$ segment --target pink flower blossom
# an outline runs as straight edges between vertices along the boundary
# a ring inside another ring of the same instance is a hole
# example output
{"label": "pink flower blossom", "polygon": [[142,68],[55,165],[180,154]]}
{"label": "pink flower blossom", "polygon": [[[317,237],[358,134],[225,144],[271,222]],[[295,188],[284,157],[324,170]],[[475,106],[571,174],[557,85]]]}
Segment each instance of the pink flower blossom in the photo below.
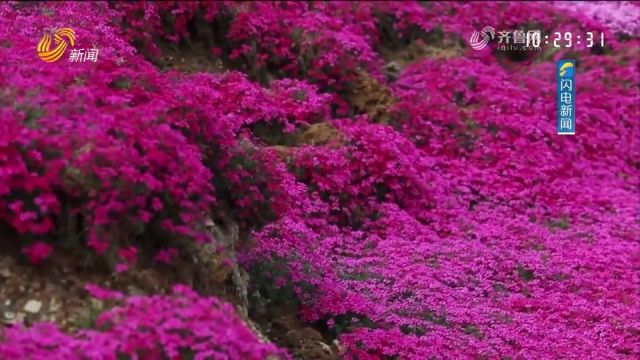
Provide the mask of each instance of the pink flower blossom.
{"label": "pink flower blossom", "polygon": [[120,259],[124,260],[126,263],[131,264],[135,263],[137,258],[138,250],[135,246],[131,246],[124,248],[120,248],[118,251],[118,255]]}
{"label": "pink flower blossom", "polygon": [[166,265],[171,264],[173,258],[177,256],[178,254],[178,250],[174,248],[171,248],[167,249],[163,249],[158,251],[154,257],[154,260],[161,263],[168,264]]}
{"label": "pink flower blossom", "polygon": [[93,297],[97,299],[104,300],[120,300],[124,297],[122,293],[105,289],[93,284],[86,284],[84,287],[87,292]]}
{"label": "pink flower blossom", "polygon": [[23,247],[22,251],[28,259],[30,263],[37,265],[43,262],[47,258],[48,258],[52,251],[52,247],[48,244],[41,241],[39,241],[31,245]]}
{"label": "pink flower blossom", "polygon": [[118,263],[117,265],[116,263],[115,269],[116,273],[121,273],[129,271],[131,264],[129,263]]}

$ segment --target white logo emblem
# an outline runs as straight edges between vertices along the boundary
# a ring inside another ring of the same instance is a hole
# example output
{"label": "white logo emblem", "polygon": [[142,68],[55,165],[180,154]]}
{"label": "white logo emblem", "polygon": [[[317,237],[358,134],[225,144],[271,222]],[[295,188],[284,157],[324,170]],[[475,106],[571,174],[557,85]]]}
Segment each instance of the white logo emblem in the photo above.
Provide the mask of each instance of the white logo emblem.
{"label": "white logo emblem", "polygon": [[[495,29],[490,26],[486,26],[479,32],[474,30],[474,31],[470,38],[470,43],[471,47],[475,50],[481,50],[487,45],[490,40],[494,39],[495,35]],[[479,37],[482,36],[482,39]]]}

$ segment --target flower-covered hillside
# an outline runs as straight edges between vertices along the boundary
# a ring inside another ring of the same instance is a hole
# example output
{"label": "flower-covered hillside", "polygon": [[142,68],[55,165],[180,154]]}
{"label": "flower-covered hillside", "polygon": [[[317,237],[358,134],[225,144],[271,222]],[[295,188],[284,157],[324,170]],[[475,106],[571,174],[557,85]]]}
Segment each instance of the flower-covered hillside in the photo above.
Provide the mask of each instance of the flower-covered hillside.
{"label": "flower-covered hillside", "polygon": [[[326,356],[347,359],[533,359],[585,357],[603,359],[633,358],[640,355],[638,188],[640,184],[639,39],[636,4],[543,2],[256,2],[0,3],[0,229],[6,229],[1,250],[45,270],[57,255],[73,251],[84,273],[106,268],[115,278],[157,267],[179,272],[195,266],[205,278],[221,276],[192,252],[204,246],[229,269],[220,280],[220,294],[231,284],[236,287],[238,307],[253,318],[273,319],[275,310],[294,313],[319,335],[312,342],[323,344]],[[287,331],[283,341],[274,330],[272,339],[289,351],[264,343],[243,324],[230,306],[192,282],[197,293],[179,285],[171,295],[107,292],[90,285],[90,294],[115,301],[88,329],[67,332],[49,323],[0,330],[0,358],[274,359],[291,357],[312,358]],[[468,46],[469,34],[490,24],[497,29],[539,30],[543,33],[604,34],[606,45],[543,46],[538,50],[501,51],[492,44],[478,51]],[[576,136],[556,135],[555,61],[559,59],[576,59]],[[99,49],[96,61],[42,61],[35,48],[42,35],[67,27],[75,30],[75,48]],[[182,71],[167,58],[195,52],[207,62],[215,60],[225,71]]]}

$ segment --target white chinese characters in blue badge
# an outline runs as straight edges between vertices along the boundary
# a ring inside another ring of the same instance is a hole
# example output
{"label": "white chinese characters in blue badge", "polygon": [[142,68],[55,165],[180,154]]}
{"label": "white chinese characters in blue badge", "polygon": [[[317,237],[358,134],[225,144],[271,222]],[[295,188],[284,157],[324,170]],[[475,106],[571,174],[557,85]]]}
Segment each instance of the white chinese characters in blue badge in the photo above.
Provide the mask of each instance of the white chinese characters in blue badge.
{"label": "white chinese characters in blue badge", "polygon": [[575,64],[575,60],[559,60],[557,63],[557,133],[560,135],[575,135]]}

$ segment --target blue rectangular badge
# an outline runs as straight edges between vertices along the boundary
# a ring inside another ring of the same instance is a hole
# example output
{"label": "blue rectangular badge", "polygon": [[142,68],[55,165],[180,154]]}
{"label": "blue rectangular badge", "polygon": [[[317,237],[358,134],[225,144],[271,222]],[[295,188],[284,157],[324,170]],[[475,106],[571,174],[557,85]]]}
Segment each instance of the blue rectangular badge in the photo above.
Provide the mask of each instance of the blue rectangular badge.
{"label": "blue rectangular badge", "polygon": [[560,135],[575,135],[575,60],[559,60],[557,63],[557,133]]}

